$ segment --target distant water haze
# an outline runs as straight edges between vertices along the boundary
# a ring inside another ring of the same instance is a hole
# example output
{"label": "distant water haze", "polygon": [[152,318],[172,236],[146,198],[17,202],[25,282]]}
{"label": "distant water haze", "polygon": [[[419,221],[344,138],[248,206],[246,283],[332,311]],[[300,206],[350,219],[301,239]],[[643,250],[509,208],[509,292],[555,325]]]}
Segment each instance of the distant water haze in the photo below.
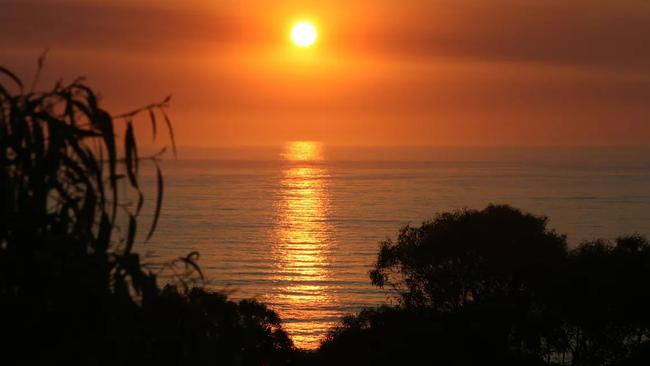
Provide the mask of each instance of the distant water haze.
{"label": "distant water haze", "polygon": [[[407,223],[417,224],[441,211],[465,208],[482,208],[490,203],[507,203],[524,210],[551,217],[550,226],[568,235],[571,245],[598,237],[610,238],[631,233],[650,234],[650,156],[645,149],[619,148],[457,148],[328,146],[318,142],[298,141],[275,147],[246,147],[211,149],[181,148],[181,159],[164,161],[166,192],[159,229],[152,243],[140,246],[148,262],[161,262],[196,250],[201,253],[200,263],[211,288],[229,291],[234,298],[256,298],[269,304],[282,316],[286,328],[298,346],[312,349],[343,314],[387,302],[386,293],[370,286],[368,275],[380,241],[388,237],[395,238],[398,229]],[[145,181],[154,186],[153,174],[145,173]]]}
{"label": "distant water haze", "polygon": [[313,149],[319,149],[317,160],[340,161],[375,161],[436,162],[478,162],[491,161],[498,162],[547,163],[568,163],[588,165],[617,164],[630,165],[650,165],[650,147],[646,146],[505,146],[435,146],[413,145],[340,145],[314,141],[295,141],[280,145],[241,145],[210,147],[180,146],[179,151],[180,160],[234,160],[255,161],[286,160],[288,152],[304,146],[311,145]]}

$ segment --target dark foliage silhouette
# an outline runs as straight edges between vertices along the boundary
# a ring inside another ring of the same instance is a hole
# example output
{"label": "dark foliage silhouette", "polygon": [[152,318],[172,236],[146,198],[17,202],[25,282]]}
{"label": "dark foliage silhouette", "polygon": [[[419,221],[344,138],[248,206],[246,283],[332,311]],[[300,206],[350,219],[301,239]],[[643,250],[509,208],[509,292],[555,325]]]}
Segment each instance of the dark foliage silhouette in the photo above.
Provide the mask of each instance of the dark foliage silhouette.
{"label": "dark foliage silhouette", "polygon": [[407,226],[401,229],[396,244],[389,239],[381,244],[375,268],[370,273],[373,284],[382,287],[388,284],[398,291],[402,303],[406,306],[427,306],[440,311],[457,310],[470,303],[478,303],[499,298],[514,298],[531,290],[544,293],[548,290],[548,275],[554,273],[566,250],[566,239],[546,229],[546,219],[525,214],[505,206],[490,206],[482,211],[463,211],[443,214],[417,228]]}
{"label": "dark foliage silhouette", "polygon": [[[557,286],[556,302],[562,306],[564,324],[562,329],[563,349],[570,352],[576,364],[591,365],[605,365],[623,361],[630,356],[631,360],[640,359],[642,351],[647,348],[650,335],[650,243],[644,238],[637,236],[619,238],[615,243],[597,241],[583,244],[568,255],[564,281]],[[650,363],[650,358],[645,357],[645,364]]]}
{"label": "dark foliage silhouette", "polygon": [[373,284],[391,288],[397,306],[365,310],[357,315],[346,317],[338,328],[332,330],[314,360],[319,364],[345,363],[363,365],[423,364],[442,365],[477,365],[481,364],[524,365],[648,365],[650,290],[650,245],[646,239],[636,236],[620,238],[614,244],[602,241],[584,244],[572,250],[567,249],[565,237],[547,229],[547,219],[526,214],[510,207],[492,205],[481,211],[469,210],[441,214],[417,227],[407,226],[400,230],[396,243],[389,240],[381,243],[377,261],[370,275]]}
{"label": "dark foliage silhouette", "polygon": [[138,237],[137,222],[145,202],[139,182],[140,163],[147,162],[154,164],[158,189],[151,227],[146,230],[145,241],[149,240],[155,231],[163,200],[163,177],[157,161],[163,152],[147,157],[138,156],[134,119],[142,113],[148,114],[155,137],[159,116],[168,128],[175,153],[171,124],[165,112],[169,99],[115,117],[101,108],[94,92],[80,79],[68,84],[58,83],[52,90],[44,92],[26,91],[22,81],[8,70],[0,68],[0,204],[2,212],[0,223],[0,322],[3,332],[2,357],[24,365],[34,362],[53,364],[188,364],[192,363],[241,365],[280,364],[287,360],[293,347],[276,314],[254,301],[231,302],[223,295],[192,287],[189,279],[202,277],[195,261],[197,254],[193,253],[170,264],[173,269],[179,265],[189,270],[161,289],[154,274],[143,266],[133,247]]}
{"label": "dark foliage silhouette", "polygon": [[[547,219],[525,213],[508,206],[443,213],[417,227],[407,226],[400,230],[397,241],[383,241],[370,276],[372,284],[390,290],[394,303],[345,317],[315,352],[305,354],[295,350],[277,315],[262,304],[252,300],[233,302],[224,295],[201,288],[203,277],[194,252],[158,267],[173,273],[164,287],[158,286],[158,278],[133,249],[136,241],[148,241],[155,232],[163,201],[163,176],[157,162],[164,151],[144,158],[138,154],[135,119],[144,113],[156,138],[160,116],[167,127],[174,152],[173,130],[165,112],[169,99],[117,116],[102,109],[94,92],[80,79],[44,92],[26,91],[20,79],[0,66],[0,320],[4,340],[0,346],[2,364],[61,364],[128,365],[132,364],[221,365],[403,365],[526,365],[625,366],[650,364],[650,242],[641,236],[623,237],[612,243],[600,239],[569,250],[565,237],[547,228]],[[157,185],[152,224],[139,236],[137,227],[145,203],[140,184],[140,164],[153,163]]]}

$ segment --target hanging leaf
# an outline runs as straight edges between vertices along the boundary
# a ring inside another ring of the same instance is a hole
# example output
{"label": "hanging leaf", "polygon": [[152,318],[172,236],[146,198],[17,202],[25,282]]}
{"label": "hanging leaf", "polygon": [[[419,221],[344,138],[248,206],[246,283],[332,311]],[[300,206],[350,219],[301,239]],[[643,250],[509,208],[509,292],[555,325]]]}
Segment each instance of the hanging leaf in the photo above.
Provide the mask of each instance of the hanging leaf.
{"label": "hanging leaf", "polygon": [[152,237],[157,225],[161,211],[163,195],[163,178],[158,163],[154,161],[156,167],[157,177],[157,197],[155,211],[152,224],[149,232],[147,236],[145,241],[148,242]]}
{"label": "hanging leaf", "polygon": [[157,126],[156,117],[154,112],[152,108],[150,108],[149,111],[149,115],[152,127],[152,136],[154,141],[155,141],[157,133]]}
{"label": "hanging leaf", "polygon": [[180,258],[181,261],[185,263],[185,265],[192,268],[199,276],[203,281],[204,278],[203,274],[197,263],[197,261],[199,258],[199,253],[196,251],[194,251],[189,253],[186,257]]}
{"label": "hanging leaf", "polygon": [[135,218],[133,215],[129,215],[129,219],[128,232],[126,241],[125,254],[129,254],[132,250],[135,239],[135,236],[137,227],[137,223]]}
{"label": "hanging leaf", "polygon": [[4,74],[7,76],[20,87],[21,91],[24,89],[23,84],[21,80],[13,73],[9,70],[2,66],[0,66],[0,73]]}
{"label": "hanging leaf", "polygon": [[165,111],[161,108],[162,113],[166,124],[167,126],[170,137],[171,140],[173,153],[175,158],[177,158],[177,151],[176,147],[175,138],[172,125]]}
{"label": "hanging leaf", "polygon": [[132,122],[127,122],[127,127],[124,141],[125,145],[125,154],[126,172],[130,182],[133,187],[138,187],[137,176],[138,167],[137,148],[135,139],[134,134]]}

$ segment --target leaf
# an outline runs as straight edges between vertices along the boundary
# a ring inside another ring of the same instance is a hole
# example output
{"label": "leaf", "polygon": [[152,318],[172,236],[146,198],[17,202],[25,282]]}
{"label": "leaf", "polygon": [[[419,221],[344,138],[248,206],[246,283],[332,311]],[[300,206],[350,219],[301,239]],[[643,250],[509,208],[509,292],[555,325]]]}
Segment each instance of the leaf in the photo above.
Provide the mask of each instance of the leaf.
{"label": "leaf", "polygon": [[144,203],[144,197],[143,193],[139,190],[138,191],[138,201],[136,209],[136,215],[137,217],[140,213]]}
{"label": "leaf", "polygon": [[133,247],[136,232],[137,224],[135,217],[133,215],[129,215],[129,221],[128,232],[127,236],[126,243],[125,253],[130,253]]}
{"label": "leaf", "polygon": [[5,98],[10,99],[11,99],[11,96],[8,91],[4,88],[2,84],[0,84],[0,94],[2,94]]}
{"label": "leaf", "polygon": [[[97,112],[98,108],[97,103],[97,99],[94,92],[88,87],[82,84],[78,83],[72,85],[72,88],[78,89],[84,92],[85,94],[85,98],[88,105],[88,106],[93,113]],[[94,119],[90,122],[97,123],[98,121]]]}
{"label": "leaf", "polygon": [[94,190],[88,189],[85,195],[81,212],[81,216],[78,220],[83,223],[83,227],[92,227],[95,220],[96,207],[97,201],[96,195]]}
{"label": "leaf", "polygon": [[111,222],[112,220],[114,223],[117,212],[118,196],[117,182],[118,178],[116,171],[117,171],[117,153],[115,143],[115,138],[112,119],[109,114],[104,111],[97,109],[97,113],[93,121],[99,128],[102,134],[102,137],[108,154],[109,170],[108,174],[113,197],[112,217]]}
{"label": "leaf", "polygon": [[45,148],[45,139],[41,123],[35,120],[32,125],[34,142],[33,148],[34,150],[35,158],[38,160],[42,159],[44,154]]}
{"label": "leaf", "polygon": [[112,229],[112,225],[108,216],[105,212],[102,212],[98,230],[97,239],[97,246],[96,250],[103,253],[107,251],[110,243]]}
{"label": "leaf", "polygon": [[169,133],[172,144],[172,148],[174,155],[175,158],[177,158],[177,152],[174,134],[172,125],[170,120],[164,110],[164,109],[161,108],[162,113],[166,124],[168,128]]}
{"label": "leaf", "polygon": [[128,121],[127,125],[126,134],[124,139],[125,147],[125,158],[127,175],[132,186],[138,188],[137,176],[138,168],[137,152],[137,148],[132,123]]}
{"label": "leaf", "polygon": [[150,120],[152,125],[152,129],[153,139],[154,141],[156,139],[157,131],[157,123],[155,114],[153,110],[153,109],[150,108],[149,111]]}
{"label": "leaf", "polygon": [[73,105],[79,110],[87,117],[85,118],[91,119],[92,117],[91,111],[89,110],[85,104],[80,102],[77,100],[72,100]]}
{"label": "leaf", "polygon": [[194,251],[190,253],[184,258],[180,258],[187,266],[191,266],[199,275],[202,280],[204,279],[203,273],[202,272],[199,266],[196,262],[197,261],[199,257],[199,253],[196,251]]}
{"label": "leaf", "polygon": [[40,78],[40,77],[49,49],[45,49],[41,55],[39,57],[37,63],[37,69],[30,89],[30,93],[33,93]]}
{"label": "leaf", "polygon": [[153,235],[157,225],[161,211],[163,195],[163,179],[161,171],[159,166],[156,162],[157,180],[158,185],[157,190],[157,198],[155,212],[150,230],[146,238],[145,242],[148,242]]}
{"label": "leaf", "polygon": [[21,91],[24,89],[23,85],[20,79],[13,73],[9,70],[5,68],[2,66],[0,66],[0,73],[2,73],[6,75],[11,79],[20,87]]}

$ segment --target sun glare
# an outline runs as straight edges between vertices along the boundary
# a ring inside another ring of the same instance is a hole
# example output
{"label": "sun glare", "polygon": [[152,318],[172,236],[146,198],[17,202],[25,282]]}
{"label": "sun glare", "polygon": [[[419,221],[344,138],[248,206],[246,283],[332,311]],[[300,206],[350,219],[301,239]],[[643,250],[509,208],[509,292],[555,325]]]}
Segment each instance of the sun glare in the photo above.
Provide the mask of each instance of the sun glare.
{"label": "sun glare", "polygon": [[291,38],[294,44],[300,47],[306,48],[312,46],[316,42],[317,36],[317,32],[315,26],[308,22],[298,22],[292,27],[291,34]]}
{"label": "sun glare", "polygon": [[283,158],[289,161],[318,161],[323,159],[323,150],[322,143],[318,142],[308,141],[294,141],[286,144],[284,153],[282,155]]}

